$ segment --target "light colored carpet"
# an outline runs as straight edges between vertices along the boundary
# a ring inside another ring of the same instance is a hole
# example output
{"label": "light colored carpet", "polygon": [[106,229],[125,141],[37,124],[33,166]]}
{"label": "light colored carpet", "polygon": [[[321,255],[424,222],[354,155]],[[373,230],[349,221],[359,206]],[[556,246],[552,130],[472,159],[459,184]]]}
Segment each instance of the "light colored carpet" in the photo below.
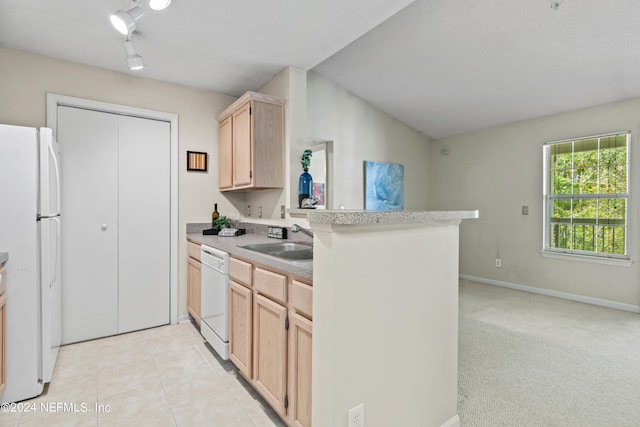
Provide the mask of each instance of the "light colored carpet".
{"label": "light colored carpet", "polygon": [[640,426],[640,315],[561,299],[460,280],[459,364],[459,384],[458,411],[462,427],[535,426],[590,426],[607,427]]}

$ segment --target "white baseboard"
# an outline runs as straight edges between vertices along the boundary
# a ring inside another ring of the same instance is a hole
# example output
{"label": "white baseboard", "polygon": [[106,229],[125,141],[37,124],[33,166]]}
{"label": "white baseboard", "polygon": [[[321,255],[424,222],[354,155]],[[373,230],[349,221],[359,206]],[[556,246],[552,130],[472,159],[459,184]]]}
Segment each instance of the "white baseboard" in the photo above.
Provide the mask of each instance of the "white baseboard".
{"label": "white baseboard", "polygon": [[455,416],[451,418],[440,426],[441,427],[460,427],[460,419],[458,415],[456,414]]}
{"label": "white baseboard", "polygon": [[188,314],[186,316],[182,316],[178,317],[177,322],[177,323],[181,323],[190,322],[191,320]]}
{"label": "white baseboard", "polygon": [[494,285],[523,291],[545,295],[594,305],[602,306],[610,308],[637,313],[640,313],[640,306],[622,303],[609,300],[585,296],[552,290],[523,285],[507,282],[473,276],[461,274],[460,273],[459,278],[465,280]]}

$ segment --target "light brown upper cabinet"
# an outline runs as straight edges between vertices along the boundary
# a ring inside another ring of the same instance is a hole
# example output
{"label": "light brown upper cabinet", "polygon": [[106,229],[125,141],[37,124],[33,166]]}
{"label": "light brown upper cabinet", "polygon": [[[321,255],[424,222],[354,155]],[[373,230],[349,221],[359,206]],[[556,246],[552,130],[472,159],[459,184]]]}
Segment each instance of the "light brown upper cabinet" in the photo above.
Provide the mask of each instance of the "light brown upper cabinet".
{"label": "light brown upper cabinet", "polygon": [[275,97],[254,92],[247,92],[217,116],[219,127],[219,190],[224,191],[248,191],[254,189],[284,188],[284,101]]}
{"label": "light brown upper cabinet", "polygon": [[233,170],[232,166],[233,158],[232,131],[232,121],[233,117],[229,116],[219,124],[219,189],[231,189],[233,186]]}

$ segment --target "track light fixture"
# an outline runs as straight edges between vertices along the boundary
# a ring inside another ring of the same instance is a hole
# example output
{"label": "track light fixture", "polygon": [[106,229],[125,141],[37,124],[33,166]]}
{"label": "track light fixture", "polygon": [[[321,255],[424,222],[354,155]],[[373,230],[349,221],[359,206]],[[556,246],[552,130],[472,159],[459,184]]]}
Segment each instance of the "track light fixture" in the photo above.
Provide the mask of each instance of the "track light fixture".
{"label": "track light fixture", "polygon": [[124,42],[124,46],[126,54],[126,61],[127,65],[130,70],[139,70],[144,68],[144,62],[142,57],[136,52],[132,39],[132,35],[130,35],[125,38]]}
{"label": "track light fixture", "polygon": [[[119,10],[110,15],[110,20],[112,24],[118,32],[125,36],[124,42],[124,46],[126,54],[126,61],[127,65],[130,70],[139,70],[144,68],[144,63],[142,58],[135,50],[133,43],[133,34],[136,30],[136,23],[145,14],[140,7],[141,0],[133,0],[134,6],[127,11]],[[170,5],[171,0],[148,0],[148,5],[151,9],[156,11],[163,10]]]}
{"label": "track light fixture", "polygon": [[135,6],[127,11],[121,10],[116,11],[115,13],[111,14],[110,18],[111,22],[115,29],[123,35],[127,36],[131,34],[135,31],[136,27],[136,22],[145,14],[142,10],[138,5],[140,1],[135,1]]}

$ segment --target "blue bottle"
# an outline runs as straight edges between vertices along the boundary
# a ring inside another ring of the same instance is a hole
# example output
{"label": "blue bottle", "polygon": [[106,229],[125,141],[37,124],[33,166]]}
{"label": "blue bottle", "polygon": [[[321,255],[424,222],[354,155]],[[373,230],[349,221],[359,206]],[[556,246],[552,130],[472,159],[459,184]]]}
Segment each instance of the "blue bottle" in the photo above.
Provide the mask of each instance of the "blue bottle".
{"label": "blue bottle", "polygon": [[300,176],[299,181],[299,206],[301,209],[303,199],[309,198],[313,198],[313,189],[312,176],[308,172],[306,168]]}

